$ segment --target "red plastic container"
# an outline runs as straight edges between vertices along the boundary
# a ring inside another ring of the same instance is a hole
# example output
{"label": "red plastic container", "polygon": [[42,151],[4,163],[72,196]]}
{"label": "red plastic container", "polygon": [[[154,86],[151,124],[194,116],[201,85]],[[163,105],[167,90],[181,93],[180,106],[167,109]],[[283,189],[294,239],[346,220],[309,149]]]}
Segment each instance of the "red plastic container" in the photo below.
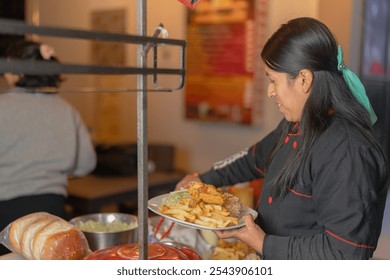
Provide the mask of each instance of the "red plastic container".
{"label": "red plastic container", "polygon": [[[152,243],[148,245],[148,259],[151,260],[201,260],[200,256],[194,251],[187,248],[180,248],[165,244],[157,243]],[[87,255],[84,259],[87,260],[134,260],[139,259],[139,244],[124,244],[103,249],[95,251]]]}

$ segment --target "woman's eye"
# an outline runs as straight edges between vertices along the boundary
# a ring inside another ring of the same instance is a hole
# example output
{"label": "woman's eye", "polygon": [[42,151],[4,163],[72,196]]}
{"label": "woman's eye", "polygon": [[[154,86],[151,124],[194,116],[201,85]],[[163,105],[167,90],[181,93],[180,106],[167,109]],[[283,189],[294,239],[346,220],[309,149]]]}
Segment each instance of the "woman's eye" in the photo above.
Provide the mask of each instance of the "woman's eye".
{"label": "woman's eye", "polygon": [[269,84],[273,84],[276,82],[272,79],[271,79],[269,75],[266,75],[266,76],[268,80]]}

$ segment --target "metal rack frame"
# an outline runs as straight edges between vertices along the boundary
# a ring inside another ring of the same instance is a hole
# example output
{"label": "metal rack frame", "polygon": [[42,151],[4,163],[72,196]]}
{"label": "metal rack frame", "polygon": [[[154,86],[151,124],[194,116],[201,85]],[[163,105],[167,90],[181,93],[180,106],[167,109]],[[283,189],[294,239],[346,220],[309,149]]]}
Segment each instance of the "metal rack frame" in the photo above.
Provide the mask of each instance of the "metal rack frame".
{"label": "metal rack frame", "polygon": [[[68,29],[55,27],[37,26],[20,21],[0,18],[0,33],[16,35],[32,34],[66,38],[115,42],[127,44],[135,44],[142,46],[142,50],[138,53],[138,57],[147,57],[149,49],[153,49],[153,67],[149,69],[146,65],[136,67],[122,66],[114,66],[92,65],[75,64],[55,63],[47,61],[32,62],[15,59],[11,60],[0,58],[0,72],[8,72],[34,74],[60,74],[64,73],[81,74],[114,75],[152,75],[154,83],[155,90],[162,91],[174,91],[182,88],[184,84],[185,70],[185,50],[186,42],[181,40],[157,38],[160,32],[156,32],[151,36],[140,36],[116,33],[90,31],[75,29]],[[157,47],[160,45],[174,45],[180,47],[180,68],[157,68]],[[176,75],[180,77],[179,85],[174,88],[163,88],[158,85],[158,74],[171,75]],[[123,91],[135,91],[135,89],[119,89]]]}
{"label": "metal rack frame", "polygon": [[[147,0],[137,0],[137,35],[122,34],[52,27],[37,26],[20,21],[5,19],[0,19],[0,33],[17,35],[32,34],[76,39],[97,40],[137,45],[137,67],[131,67],[127,66],[121,67],[94,65],[68,64],[51,62],[33,62],[18,60],[12,60],[0,59],[0,73],[6,72],[36,74],[53,74],[70,73],[74,74],[137,75],[137,89],[112,89],[112,91],[137,91],[137,140],[138,162],[137,176],[138,180],[138,217],[139,225],[138,229],[139,241],[139,259],[143,260],[148,259],[148,209],[147,205],[148,197],[148,170],[147,166],[148,152],[147,110],[148,112],[147,95],[148,91],[147,80],[148,75],[152,75],[154,84],[154,91],[172,91],[181,89],[184,84],[185,72],[185,53],[186,41],[170,39],[158,38],[160,33],[157,29],[152,36],[146,36],[147,30],[147,26],[146,22],[147,18]],[[172,45],[180,47],[180,69],[160,68],[157,67],[157,49],[159,45]],[[163,88],[158,85],[158,74],[179,76],[179,85],[174,88]],[[153,68],[147,68],[147,57],[150,49],[153,49]],[[83,91],[87,92],[96,91],[89,89],[78,89],[79,93]]]}

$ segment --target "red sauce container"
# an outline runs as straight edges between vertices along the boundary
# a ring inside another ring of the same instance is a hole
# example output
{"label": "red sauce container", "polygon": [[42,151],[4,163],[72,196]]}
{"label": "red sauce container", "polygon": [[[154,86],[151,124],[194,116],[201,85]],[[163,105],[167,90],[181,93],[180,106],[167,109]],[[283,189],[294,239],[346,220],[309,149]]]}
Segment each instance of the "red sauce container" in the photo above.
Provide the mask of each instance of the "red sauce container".
{"label": "red sauce container", "polygon": [[[187,248],[180,248],[165,244],[156,243],[148,244],[148,259],[151,260],[199,260],[200,256],[194,251]],[[139,244],[124,244],[95,251],[87,255],[84,259],[87,260],[135,260],[139,259]]]}

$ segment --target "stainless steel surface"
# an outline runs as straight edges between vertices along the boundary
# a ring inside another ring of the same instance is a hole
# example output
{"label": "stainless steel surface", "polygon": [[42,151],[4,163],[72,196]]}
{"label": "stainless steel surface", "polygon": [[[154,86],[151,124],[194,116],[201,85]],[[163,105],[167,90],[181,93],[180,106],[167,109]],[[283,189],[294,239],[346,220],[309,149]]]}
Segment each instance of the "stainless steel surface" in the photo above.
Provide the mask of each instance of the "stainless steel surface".
{"label": "stainless steel surface", "polygon": [[[138,208],[139,222],[140,224],[138,229],[139,241],[139,260],[148,260],[148,210],[147,206],[148,196],[148,170],[147,166],[148,156],[148,151],[147,147],[148,143],[148,132],[147,128],[148,124],[147,111],[148,107],[147,98],[147,76],[140,73],[137,77],[137,135],[138,167],[137,171],[138,179]],[[147,32],[147,0],[137,0],[137,30],[139,36],[145,36]],[[137,65],[140,69],[147,67],[147,58],[144,49],[147,44],[142,44],[137,46]]]}
{"label": "stainless steel surface", "polygon": [[[158,34],[155,36],[137,36],[128,34],[64,28],[34,25],[18,20],[0,18],[0,34],[8,34],[31,35],[36,36],[40,35],[52,37],[59,37],[71,39],[97,40],[122,43],[123,44],[137,44],[144,54],[149,46],[153,46],[154,58],[153,68],[148,67],[145,59],[146,55],[138,54],[138,58],[141,58],[145,62],[139,67],[133,67],[125,65],[121,66],[95,65],[86,65],[70,63],[56,63],[44,61],[28,61],[13,59],[4,59],[0,58],[0,72],[6,72],[30,74],[61,74],[65,73],[82,74],[109,75],[126,75],[135,74],[146,78],[147,75],[152,75],[154,83],[154,91],[174,91],[182,88],[184,84],[185,70],[184,58],[186,42],[183,40],[179,40],[163,38],[158,38]],[[169,68],[159,68],[157,64],[157,47],[161,45],[179,46],[181,50],[181,69]],[[158,75],[166,75],[177,76],[179,79],[178,85],[171,88],[163,88],[158,85],[157,81]],[[146,0],[143,0],[144,8],[140,3],[140,22],[146,21]],[[61,91],[74,92],[92,92],[89,88],[70,89],[61,88]],[[138,89],[108,89],[112,91],[121,91],[125,92],[138,91]],[[143,32],[139,34],[146,34],[146,23]],[[146,87],[139,90],[146,90]]]}
{"label": "stainless steel surface", "polygon": [[[137,231],[138,227],[131,229],[122,231],[114,232],[92,232],[82,231],[88,241],[90,249],[94,251],[105,248],[122,244],[134,243],[138,241],[138,235]],[[69,222],[75,226],[79,226],[81,222],[86,222],[90,220],[104,224],[109,224],[115,221],[118,221],[128,223],[138,223],[138,219],[137,216],[123,213],[97,213],[95,214],[90,214],[77,217],[73,218]]]}
{"label": "stainless steel surface", "polygon": [[20,20],[8,19],[0,17],[0,33],[3,34],[13,35],[36,34],[51,37],[57,37],[73,39],[94,40],[132,44],[137,44],[139,45],[148,43],[157,44],[165,44],[170,45],[185,46],[186,42],[183,40],[163,38],[159,38],[150,36],[146,36],[146,32],[141,36],[124,33],[120,33],[97,31],[85,29],[79,29],[67,28],[44,26],[45,25],[37,26],[33,25]]}

